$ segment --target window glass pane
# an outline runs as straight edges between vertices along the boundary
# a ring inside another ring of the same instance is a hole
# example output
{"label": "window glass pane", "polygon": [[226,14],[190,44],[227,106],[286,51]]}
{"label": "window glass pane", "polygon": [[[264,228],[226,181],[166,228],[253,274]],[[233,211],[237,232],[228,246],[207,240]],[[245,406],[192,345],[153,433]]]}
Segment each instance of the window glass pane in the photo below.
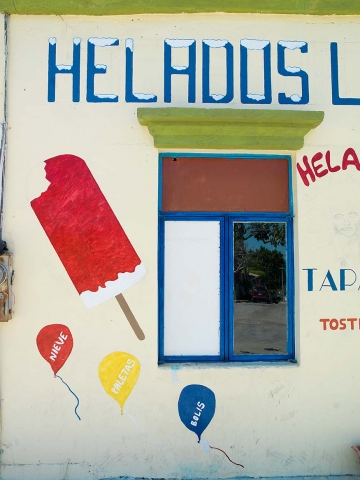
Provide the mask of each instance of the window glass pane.
{"label": "window glass pane", "polygon": [[235,222],[233,232],[233,268],[234,274],[233,311],[234,339],[233,351],[234,355],[247,354],[287,354],[287,306],[286,283],[286,223],[244,222]]}
{"label": "window glass pane", "polygon": [[165,221],[164,302],[164,352],[165,356],[198,355],[220,355],[220,221]]}

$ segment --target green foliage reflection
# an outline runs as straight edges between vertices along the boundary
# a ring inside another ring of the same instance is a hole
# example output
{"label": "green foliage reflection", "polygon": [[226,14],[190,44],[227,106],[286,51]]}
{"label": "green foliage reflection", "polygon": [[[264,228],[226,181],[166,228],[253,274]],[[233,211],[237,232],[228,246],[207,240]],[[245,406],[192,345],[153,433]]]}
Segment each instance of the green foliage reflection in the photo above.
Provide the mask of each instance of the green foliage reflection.
{"label": "green foliage reflection", "polygon": [[253,287],[257,285],[263,285],[267,287],[273,297],[279,300],[283,299],[286,293],[286,259],[284,253],[284,248],[286,244],[286,228],[284,223],[239,223],[234,223],[234,277],[235,299],[239,300],[243,299],[247,300],[251,299]]}

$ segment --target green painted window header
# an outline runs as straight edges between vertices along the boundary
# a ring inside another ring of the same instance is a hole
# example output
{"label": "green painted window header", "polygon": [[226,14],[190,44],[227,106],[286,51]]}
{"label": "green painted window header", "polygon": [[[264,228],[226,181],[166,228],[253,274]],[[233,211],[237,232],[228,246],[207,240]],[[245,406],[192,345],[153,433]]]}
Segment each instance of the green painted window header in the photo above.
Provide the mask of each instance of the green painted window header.
{"label": "green painted window header", "polygon": [[240,110],[219,108],[215,109],[193,108],[138,108],[137,114],[140,124],[148,127],[150,133],[154,138],[154,146],[160,148],[228,149],[271,150],[297,150],[303,147],[305,135],[320,124],[325,116],[323,111],[283,110]]}
{"label": "green painted window header", "polygon": [[255,13],[325,15],[360,15],[360,0],[226,0],[114,0],[0,0],[0,11],[11,14],[62,15],[119,15],[163,13],[167,14],[186,13],[213,12],[238,13]]}

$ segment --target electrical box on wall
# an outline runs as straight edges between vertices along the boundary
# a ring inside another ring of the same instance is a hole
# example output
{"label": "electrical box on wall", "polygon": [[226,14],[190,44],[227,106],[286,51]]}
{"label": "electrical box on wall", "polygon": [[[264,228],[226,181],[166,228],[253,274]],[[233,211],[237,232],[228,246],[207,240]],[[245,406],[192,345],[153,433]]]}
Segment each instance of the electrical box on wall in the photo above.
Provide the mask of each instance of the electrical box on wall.
{"label": "electrical box on wall", "polygon": [[12,286],[13,278],[12,255],[3,253],[5,254],[0,255],[0,322],[5,322],[9,321],[12,317],[13,299]]}

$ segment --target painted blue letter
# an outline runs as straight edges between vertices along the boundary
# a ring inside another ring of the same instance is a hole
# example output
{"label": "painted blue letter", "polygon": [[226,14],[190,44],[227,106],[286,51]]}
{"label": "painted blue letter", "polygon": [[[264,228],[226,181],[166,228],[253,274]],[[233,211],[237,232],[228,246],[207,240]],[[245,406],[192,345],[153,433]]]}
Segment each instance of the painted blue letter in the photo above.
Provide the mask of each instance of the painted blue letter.
{"label": "painted blue letter", "polygon": [[[164,46],[164,103],[171,103],[171,81],[172,75],[188,75],[189,78],[188,83],[188,103],[195,103],[196,83],[195,85],[196,77],[196,41],[192,39],[165,39]],[[189,52],[189,59],[188,66],[172,66],[172,48],[188,48]]]}
{"label": "painted blue letter", "polygon": [[313,271],[318,270],[313,268],[314,269],[302,269],[308,272],[307,279],[308,287],[308,291],[313,291]]}
{"label": "painted blue letter", "polygon": [[339,91],[339,83],[338,60],[338,47],[336,42],[330,42],[331,64],[331,70],[332,92],[332,103],[335,105],[360,105],[360,98],[341,98]]}
{"label": "painted blue letter", "polygon": [[[203,54],[202,92],[202,99],[203,103],[228,103],[233,99],[234,93],[234,74],[233,51],[233,45],[226,40],[211,39],[207,40],[203,40],[202,46]],[[225,48],[226,54],[226,94],[210,94],[210,48]]]}
{"label": "painted blue letter", "polygon": [[[270,104],[272,100],[271,81],[271,56],[270,43],[268,40],[242,39],[240,42],[240,78],[241,98],[241,102],[245,104]],[[248,50],[263,50],[264,60],[264,93],[262,94],[249,93],[248,88]]]}
{"label": "painted blue letter", "polygon": [[134,40],[130,38],[125,40],[126,62],[126,69],[125,92],[125,101],[129,103],[130,102],[134,102],[138,103],[142,102],[147,103],[153,102],[157,102],[157,96],[153,94],[139,93],[133,93],[133,70]]}
{"label": "painted blue letter", "polygon": [[302,92],[301,96],[294,94],[290,95],[290,97],[286,96],[285,93],[279,93],[278,98],[280,104],[307,104],[309,101],[309,85],[308,74],[296,66],[289,66],[285,67],[285,49],[293,50],[298,49],[303,53],[308,53],[308,43],[301,41],[278,41],[278,71],[281,76],[300,77],[302,81]]}
{"label": "painted blue letter", "polygon": [[[346,286],[352,286],[356,282],[357,278],[356,272],[351,269],[340,269],[340,290],[342,291],[346,289]],[[354,279],[352,283],[348,284],[346,282],[346,272],[349,271],[353,272],[354,275]]]}
{"label": "painted blue letter", "polygon": [[80,102],[80,48],[81,38],[73,38],[73,65],[56,64],[56,38],[53,37],[49,39],[48,68],[48,102],[55,102],[55,74],[72,74],[73,78],[72,87],[72,98],[73,102]]}
{"label": "painted blue letter", "polygon": [[103,47],[110,46],[118,46],[120,41],[116,38],[107,38],[103,37],[101,38],[91,37],[88,41],[87,75],[87,93],[86,98],[87,102],[95,103],[104,102],[118,102],[118,96],[113,94],[95,94],[94,89],[95,74],[105,74],[107,70],[107,66],[102,64],[95,65],[95,46]]}
{"label": "painted blue letter", "polygon": [[[319,291],[321,291],[323,287],[332,287],[330,288],[334,291],[337,291],[337,288],[332,276],[330,270],[328,270],[326,275],[320,288]],[[329,281],[329,284],[325,284],[326,279],[327,280]]]}

